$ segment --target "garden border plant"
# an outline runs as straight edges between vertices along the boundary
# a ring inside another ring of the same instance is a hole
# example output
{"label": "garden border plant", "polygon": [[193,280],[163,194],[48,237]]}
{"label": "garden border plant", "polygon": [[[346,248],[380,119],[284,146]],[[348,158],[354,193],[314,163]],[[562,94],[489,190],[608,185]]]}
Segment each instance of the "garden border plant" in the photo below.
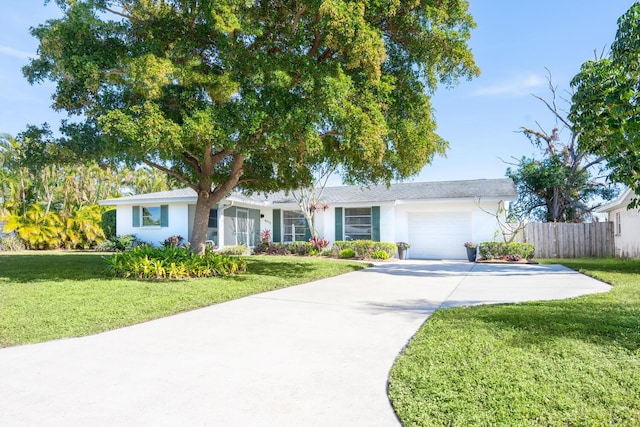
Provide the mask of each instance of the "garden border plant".
{"label": "garden border plant", "polygon": [[511,261],[530,260],[534,258],[535,248],[532,243],[514,242],[504,243],[506,242],[500,242],[493,241],[489,242],[483,242],[478,245],[478,250],[482,260],[502,260]]}
{"label": "garden border plant", "polygon": [[388,242],[381,242],[369,240],[355,240],[353,241],[335,241],[332,246],[332,252],[334,256],[339,256],[344,249],[353,249],[357,258],[370,259],[374,259],[373,254],[378,251],[382,251],[386,252],[389,258],[393,257],[397,250],[397,246],[396,243]]}
{"label": "garden border plant", "polygon": [[199,278],[220,276],[224,277],[245,272],[247,264],[244,259],[214,252],[208,248],[203,255],[196,255],[188,248],[169,245],[164,247],[157,247],[139,246],[127,251],[117,253],[110,257],[105,258],[109,271],[118,277],[144,279],[172,279]]}

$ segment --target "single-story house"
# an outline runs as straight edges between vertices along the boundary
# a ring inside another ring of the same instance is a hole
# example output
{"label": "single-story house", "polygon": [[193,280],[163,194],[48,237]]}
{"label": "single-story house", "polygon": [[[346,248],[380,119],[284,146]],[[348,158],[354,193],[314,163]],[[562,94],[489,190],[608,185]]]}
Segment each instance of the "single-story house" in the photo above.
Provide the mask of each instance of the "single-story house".
{"label": "single-story house", "polygon": [[[501,201],[506,206],[517,198],[517,192],[511,178],[455,181],[403,183],[389,185],[326,187],[320,202],[328,209],[315,211],[314,221],[320,237],[330,241],[345,240],[403,241],[411,244],[408,254],[410,258],[435,259],[466,259],[465,242],[494,240],[498,229],[495,214]],[[241,244],[251,247],[259,243],[261,230],[271,230],[273,242],[290,242],[310,239],[306,223],[295,199],[283,192],[249,196],[234,191],[210,211],[208,238],[220,247]],[[111,205],[117,208],[116,221],[118,235],[135,234],[139,239],[156,244],[173,235],[180,235],[187,241],[192,231],[197,195],[191,188],[131,196],[101,201],[101,205]]]}
{"label": "single-story house", "polygon": [[609,221],[613,222],[614,226],[614,240],[616,255],[623,258],[640,258],[640,210],[636,209],[627,209],[627,207],[633,199],[640,197],[629,188],[625,188],[616,199],[598,208],[596,212],[606,213]]}

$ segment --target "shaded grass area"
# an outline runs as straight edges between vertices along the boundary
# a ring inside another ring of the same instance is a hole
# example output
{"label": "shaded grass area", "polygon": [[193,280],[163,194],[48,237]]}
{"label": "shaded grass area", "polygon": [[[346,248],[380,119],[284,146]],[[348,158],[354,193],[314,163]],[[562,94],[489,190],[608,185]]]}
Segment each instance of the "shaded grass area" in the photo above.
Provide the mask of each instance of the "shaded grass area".
{"label": "shaded grass area", "polygon": [[581,259],[577,260],[548,260],[552,263],[560,263],[614,285],[611,292],[566,300],[440,310],[423,325],[392,369],[389,391],[393,404],[404,426],[491,426],[496,425],[549,426],[640,425],[640,260]]}
{"label": "shaded grass area", "polygon": [[248,257],[248,273],[228,278],[193,279],[176,281],[141,281],[114,278],[107,273],[103,254],[83,253],[48,252],[42,253],[0,254],[0,347],[39,342],[60,338],[81,336],[113,329],[254,294],[299,284],[360,269],[366,266],[361,263],[297,257]]}

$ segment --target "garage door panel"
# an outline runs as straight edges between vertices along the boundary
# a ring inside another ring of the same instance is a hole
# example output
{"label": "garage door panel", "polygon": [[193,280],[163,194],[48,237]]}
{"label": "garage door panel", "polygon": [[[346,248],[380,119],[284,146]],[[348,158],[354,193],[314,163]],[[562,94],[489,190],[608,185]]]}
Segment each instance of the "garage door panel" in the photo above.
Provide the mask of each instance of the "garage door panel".
{"label": "garage door panel", "polygon": [[465,241],[469,240],[472,234],[471,219],[471,212],[453,212],[439,213],[409,212],[408,217],[408,227],[411,246],[409,253],[410,258],[439,259],[466,259],[466,253],[463,245]]}

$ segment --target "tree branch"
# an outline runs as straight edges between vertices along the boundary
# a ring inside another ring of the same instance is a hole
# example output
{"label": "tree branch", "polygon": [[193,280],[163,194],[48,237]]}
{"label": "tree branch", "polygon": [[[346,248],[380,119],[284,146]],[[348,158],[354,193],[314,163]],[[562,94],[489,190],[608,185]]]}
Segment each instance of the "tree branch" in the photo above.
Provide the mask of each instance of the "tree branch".
{"label": "tree branch", "polygon": [[[301,16],[307,9],[307,5],[303,5],[302,7],[297,10],[295,16],[294,14],[294,18],[292,28],[292,34],[293,32],[294,34],[297,29],[298,23]],[[296,1],[296,5],[297,7],[297,3]]]}
{"label": "tree branch", "polygon": [[151,167],[155,168],[169,175],[174,177],[183,184],[197,192],[198,192],[198,187],[190,183],[184,176],[177,172],[149,160],[143,159],[142,162],[147,165]]}

